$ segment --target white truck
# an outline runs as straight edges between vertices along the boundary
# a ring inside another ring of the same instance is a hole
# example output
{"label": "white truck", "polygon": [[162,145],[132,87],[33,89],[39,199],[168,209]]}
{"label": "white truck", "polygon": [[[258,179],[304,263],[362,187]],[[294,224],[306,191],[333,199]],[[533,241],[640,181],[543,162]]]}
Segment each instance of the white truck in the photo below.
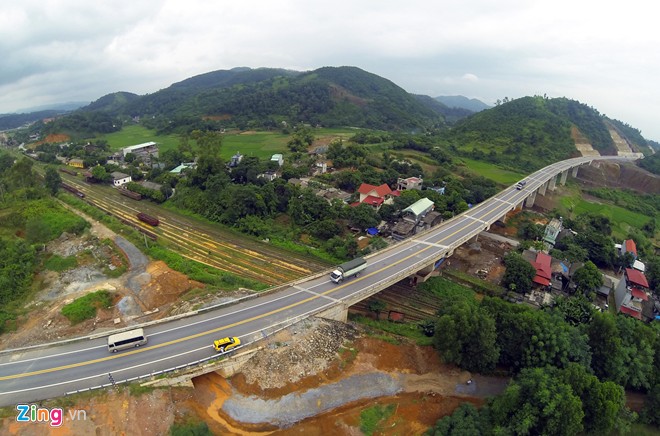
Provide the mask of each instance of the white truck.
{"label": "white truck", "polygon": [[364,258],[360,257],[344,263],[340,265],[332,272],[330,276],[331,280],[335,283],[339,283],[343,281],[343,280],[352,276],[358,276],[361,271],[367,267],[367,263]]}

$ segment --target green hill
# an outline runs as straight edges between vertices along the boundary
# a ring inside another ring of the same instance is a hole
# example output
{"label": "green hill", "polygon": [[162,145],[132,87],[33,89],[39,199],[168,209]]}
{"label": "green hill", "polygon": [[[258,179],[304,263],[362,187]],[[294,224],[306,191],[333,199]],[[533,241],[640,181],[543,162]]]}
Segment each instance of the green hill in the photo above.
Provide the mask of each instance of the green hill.
{"label": "green hill", "polygon": [[536,96],[507,101],[493,108],[479,112],[468,118],[457,123],[448,136],[453,144],[464,152],[472,153],[472,157],[503,164],[522,169],[538,168],[551,162],[576,156],[577,152],[570,130],[576,128],[602,155],[614,154],[616,150],[614,143],[608,130],[608,126],[614,126],[621,135],[637,144],[645,142],[637,130],[620,122],[606,118],[595,109],[577,101],[564,98],[549,99],[544,97]]}
{"label": "green hill", "polygon": [[290,124],[301,122],[332,127],[345,126],[389,130],[415,130],[444,125],[443,115],[390,81],[355,67],[326,67],[308,72],[299,72],[280,69],[261,68],[257,69],[244,68],[216,71],[192,77],[151,94],[141,96],[125,93],[109,94],[83,109],[84,112],[104,112],[115,116],[132,117],[139,116],[150,119],[150,126],[162,131],[203,127],[210,120],[222,120],[225,126],[248,127],[277,127],[284,121]]}

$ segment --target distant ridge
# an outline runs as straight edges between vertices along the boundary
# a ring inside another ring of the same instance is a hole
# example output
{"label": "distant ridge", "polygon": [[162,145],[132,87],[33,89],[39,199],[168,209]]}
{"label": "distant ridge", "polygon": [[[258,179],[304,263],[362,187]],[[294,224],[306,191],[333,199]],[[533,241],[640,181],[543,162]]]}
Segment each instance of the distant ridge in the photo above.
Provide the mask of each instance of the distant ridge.
{"label": "distant ridge", "polygon": [[445,105],[451,108],[460,108],[469,110],[473,112],[479,112],[493,107],[477,99],[472,99],[459,95],[453,96],[439,96],[435,98],[437,100],[441,102]]}

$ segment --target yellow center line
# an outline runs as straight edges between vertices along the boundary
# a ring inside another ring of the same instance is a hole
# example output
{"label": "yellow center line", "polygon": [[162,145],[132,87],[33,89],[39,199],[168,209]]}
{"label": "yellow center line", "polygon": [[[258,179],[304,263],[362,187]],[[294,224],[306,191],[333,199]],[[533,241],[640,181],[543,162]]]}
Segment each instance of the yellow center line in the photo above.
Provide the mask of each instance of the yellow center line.
{"label": "yellow center line", "polygon": [[[0,381],[21,378],[75,368],[111,360],[179,343],[214,333],[264,318],[309,302],[358,282],[364,280],[389,268],[399,264],[435,246],[428,245],[423,248],[382,268],[355,279],[348,283],[334,287],[327,291],[311,296],[307,298],[283,307],[249,318],[245,319],[220,327],[210,330],[156,345],[144,347],[130,351],[101,358],[50,368],[24,373],[5,376],[0,376]],[[444,241],[475,222],[470,222],[466,225],[439,240],[438,243]]]}

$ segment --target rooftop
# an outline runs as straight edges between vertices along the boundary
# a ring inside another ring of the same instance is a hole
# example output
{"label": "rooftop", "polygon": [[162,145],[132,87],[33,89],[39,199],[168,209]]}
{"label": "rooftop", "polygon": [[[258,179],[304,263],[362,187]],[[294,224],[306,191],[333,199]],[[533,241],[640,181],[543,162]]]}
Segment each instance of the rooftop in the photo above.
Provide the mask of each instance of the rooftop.
{"label": "rooftop", "polygon": [[649,285],[647,280],[643,273],[637,270],[630,268],[626,268],[625,273],[628,279],[629,283],[640,286],[640,287],[649,288]]}
{"label": "rooftop", "polygon": [[392,193],[391,188],[387,184],[383,184],[379,186],[370,185],[370,184],[363,183],[359,188],[358,191],[360,194],[369,195],[373,195],[371,191],[375,191],[375,196],[380,197],[384,197],[384,196]]}

